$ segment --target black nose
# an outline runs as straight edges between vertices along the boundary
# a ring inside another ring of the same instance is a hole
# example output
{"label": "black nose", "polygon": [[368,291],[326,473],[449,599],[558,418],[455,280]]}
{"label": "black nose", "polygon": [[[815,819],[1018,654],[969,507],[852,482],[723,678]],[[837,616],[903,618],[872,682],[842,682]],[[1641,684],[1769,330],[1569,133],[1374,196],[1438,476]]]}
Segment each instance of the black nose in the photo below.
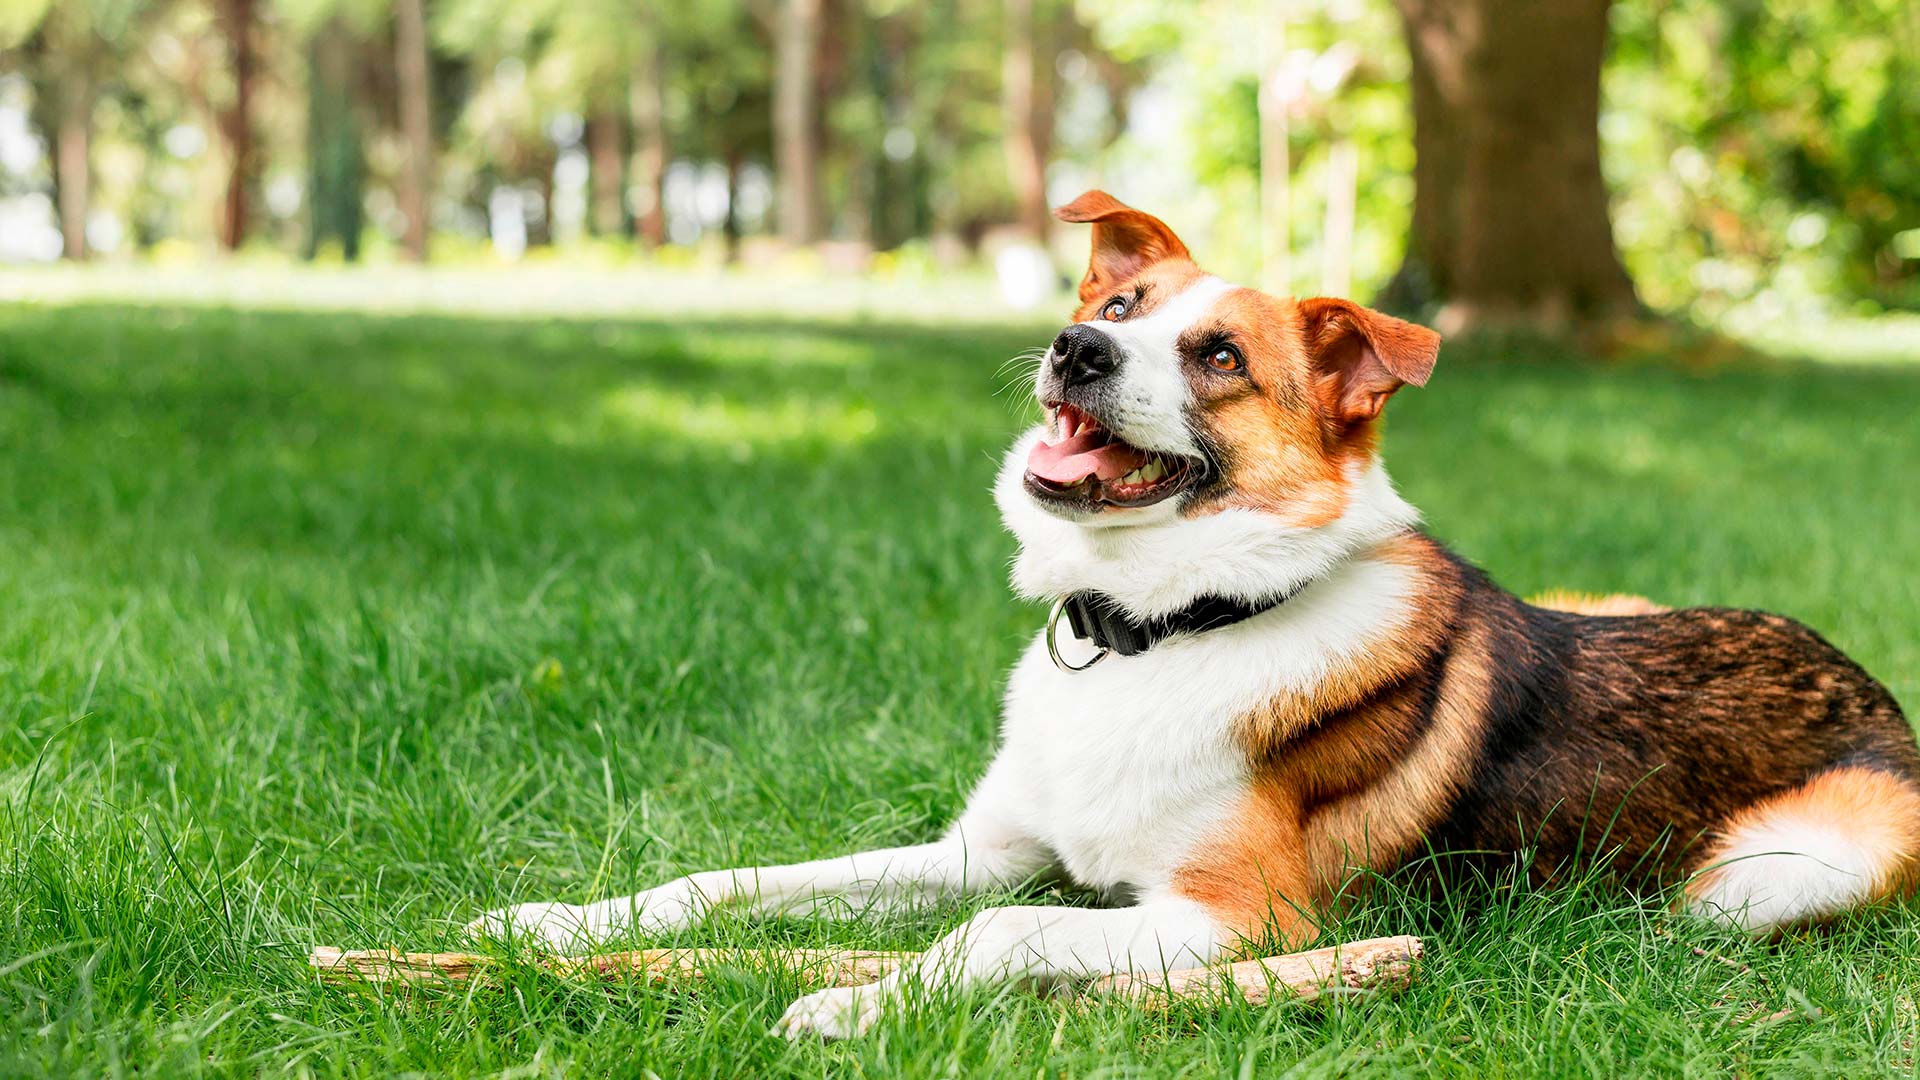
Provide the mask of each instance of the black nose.
{"label": "black nose", "polygon": [[1052,344],[1052,371],[1065,388],[1094,381],[1112,372],[1116,366],[1117,360],[1113,342],[1108,335],[1090,326],[1074,325],[1061,332]]}

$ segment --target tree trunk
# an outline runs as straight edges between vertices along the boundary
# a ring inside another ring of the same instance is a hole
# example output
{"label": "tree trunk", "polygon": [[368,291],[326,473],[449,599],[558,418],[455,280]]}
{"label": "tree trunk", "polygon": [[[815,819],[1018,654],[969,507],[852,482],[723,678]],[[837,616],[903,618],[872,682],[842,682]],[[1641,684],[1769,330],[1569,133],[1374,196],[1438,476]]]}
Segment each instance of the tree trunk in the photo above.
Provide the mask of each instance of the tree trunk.
{"label": "tree trunk", "polygon": [[1532,0],[1397,0],[1412,58],[1416,161],[1416,188],[1409,254],[1381,301],[1402,308],[1439,304],[1442,328],[1456,330],[1485,323],[1558,329],[1575,320],[1602,319],[1636,312],[1636,296],[1615,250],[1599,157],[1598,112],[1609,0],[1573,0],[1543,5]]}
{"label": "tree trunk", "polygon": [[1045,168],[1051,121],[1050,82],[1036,73],[1036,39],[1038,35],[1033,0],[1004,0],[1004,45],[1002,55],[1003,146],[1007,162],[1009,182],[1016,201],[1018,226],[1036,243],[1044,243],[1051,221],[1045,187]]}
{"label": "tree trunk", "polygon": [[219,15],[227,41],[229,62],[234,85],[232,100],[219,116],[219,128],[227,146],[229,171],[218,235],[219,245],[228,252],[238,251],[246,238],[255,155],[252,122],[252,102],[256,70],[256,55],[253,44],[256,9],[255,0],[221,0]]}
{"label": "tree trunk", "polygon": [[585,135],[590,168],[591,206],[588,218],[591,231],[596,236],[617,236],[622,230],[623,151],[622,124],[618,112],[609,108],[599,108],[588,118]]}
{"label": "tree trunk", "polygon": [[527,241],[529,247],[549,247],[554,243],[555,162],[550,155],[543,154],[538,157],[541,165],[537,181],[538,217],[529,225]]}
{"label": "tree trunk", "polygon": [[1458,224],[1457,206],[1462,167],[1462,136],[1445,96],[1436,83],[1435,65],[1429,49],[1421,46],[1413,17],[1403,2],[1402,9],[1410,53],[1410,84],[1416,148],[1415,185],[1408,247],[1401,266],[1376,301],[1387,309],[1413,313],[1453,294],[1453,278],[1449,260],[1440,256],[1455,249]]}
{"label": "tree trunk", "polygon": [[55,77],[59,86],[55,158],[54,162],[58,213],[63,241],[63,256],[71,261],[87,258],[86,222],[90,197],[90,139],[94,87],[84,71],[70,70]]}
{"label": "tree trunk", "polygon": [[633,177],[637,201],[634,211],[636,237],[644,247],[658,247],[666,242],[665,177],[671,154],[664,107],[665,51],[657,47],[651,53],[651,62],[634,72],[629,91],[629,111],[634,131]]}
{"label": "tree trunk", "polygon": [[807,246],[820,239],[819,142],[817,135],[817,67],[822,18],[822,0],[783,0],[777,27],[775,84],[773,109],[776,148],[778,209],[780,234],[789,245]]}
{"label": "tree trunk", "polygon": [[725,242],[725,261],[730,265],[739,261],[743,224],[739,206],[742,176],[744,169],[744,158],[736,147],[729,146],[725,153],[725,163],[728,192],[728,207],[723,223],[723,235]]}
{"label": "tree trunk", "polygon": [[399,195],[406,223],[403,245],[408,257],[415,261],[427,260],[433,182],[431,100],[428,45],[423,0],[395,0],[395,39],[397,84],[405,158]]}

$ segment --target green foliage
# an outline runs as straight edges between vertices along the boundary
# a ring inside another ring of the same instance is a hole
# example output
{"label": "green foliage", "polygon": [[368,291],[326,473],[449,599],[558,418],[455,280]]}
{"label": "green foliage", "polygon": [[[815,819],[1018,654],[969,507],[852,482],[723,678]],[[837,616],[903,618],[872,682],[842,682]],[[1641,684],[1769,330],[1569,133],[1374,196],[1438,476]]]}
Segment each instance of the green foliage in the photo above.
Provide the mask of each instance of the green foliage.
{"label": "green foliage", "polygon": [[121,45],[134,30],[142,13],[155,6],[151,0],[0,0],[0,49],[18,47],[37,31],[43,30],[59,48],[83,52]]}
{"label": "green foliage", "polygon": [[[1859,300],[1890,306],[1920,305],[1920,258],[1902,254],[1894,238],[1920,224],[1920,19],[1904,0],[1778,5],[1752,0],[1622,0],[1615,4],[1601,125],[1618,242],[1644,297],[1662,310],[1690,309],[1707,321],[1735,312],[1773,317]],[[1352,50],[1358,65],[1336,90],[1309,93],[1291,119],[1295,288],[1310,288],[1321,254],[1328,147],[1352,139],[1361,155],[1353,259],[1357,293],[1366,295],[1398,267],[1411,201],[1412,138],[1401,27],[1385,1],[1319,0],[1284,7],[1285,21],[1262,26],[1237,4],[1182,7],[1128,2],[1090,5],[1086,12],[1118,55],[1153,57],[1160,85],[1179,88],[1185,154],[1210,196],[1188,199],[1185,216],[1218,220],[1210,246],[1230,271],[1248,277],[1257,265],[1256,239],[1248,229],[1259,162],[1256,90],[1261,62],[1280,68],[1324,62],[1334,50]],[[1128,148],[1143,159],[1168,147]]]}
{"label": "green foliage", "polygon": [[[113,304],[0,307],[0,676],[0,1075],[943,1075],[1791,1075],[1911,1073],[1920,911],[1876,912],[1771,946],[1725,937],[1577,878],[1546,891],[1489,887],[1435,903],[1382,886],[1334,933],[1425,933],[1433,961],[1405,996],[1151,1016],[1116,1004],[1083,1011],[996,989],[918,1006],[851,1046],[788,1045],[767,1032],[800,985],[790,977],[730,973],[688,994],[628,986],[572,986],[519,970],[507,987],[446,995],[379,995],[318,987],[302,964],[308,945],[453,947],[459,920],[504,900],[606,896],[695,868],[810,856],[934,835],[989,755],[1003,673],[1041,617],[1004,590],[1008,545],[987,494],[998,455],[1028,407],[993,395],[995,367],[1048,329],[715,317],[696,320],[399,317]],[[1920,505],[1899,497],[1920,465],[1914,369],[1593,367],[1518,347],[1447,353],[1431,387],[1395,398],[1385,449],[1398,481],[1436,529],[1513,588],[1636,589],[1670,602],[1760,605],[1804,618],[1920,706]],[[684,936],[689,944],[917,947],[967,912],[950,907],[873,921],[708,925]],[[293,283],[304,295],[336,281],[318,271]]]}
{"label": "green foliage", "polygon": [[1155,195],[1154,207],[1168,219],[1208,222],[1198,239],[1211,265],[1236,278],[1253,279],[1260,273],[1259,232],[1247,223],[1259,219],[1260,139],[1258,89],[1264,71],[1284,70],[1300,91],[1288,113],[1293,288],[1303,294],[1317,291],[1324,251],[1330,149],[1341,140],[1352,144],[1359,160],[1351,256],[1354,295],[1368,296],[1398,268],[1411,208],[1412,133],[1405,86],[1408,62],[1397,19],[1387,4],[1330,0],[1272,8],[1209,2],[1194,9],[1133,2],[1087,6],[1099,40],[1123,58],[1152,62],[1153,86],[1179,103],[1176,146],[1127,140],[1109,157],[1138,170],[1166,171],[1169,154],[1190,169],[1197,184]]}
{"label": "green foliage", "polygon": [[390,16],[389,0],[272,0],[273,11],[294,35],[304,38],[316,33],[329,19],[338,18],[358,32],[371,33],[385,27]]}
{"label": "green foliage", "polygon": [[40,25],[51,5],[51,0],[0,0],[0,48],[16,47],[27,39]]}
{"label": "green foliage", "polygon": [[1749,0],[1626,0],[1616,5],[1607,85],[1611,104],[1602,126],[1622,246],[1647,298],[1664,308],[1690,304],[1710,318],[1743,304],[1782,315],[1818,297],[1856,297],[1887,306],[1920,304],[1920,260],[1900,257],[1893,237],[1920,223],[1920,12],[1903,0],[1778,5]]}

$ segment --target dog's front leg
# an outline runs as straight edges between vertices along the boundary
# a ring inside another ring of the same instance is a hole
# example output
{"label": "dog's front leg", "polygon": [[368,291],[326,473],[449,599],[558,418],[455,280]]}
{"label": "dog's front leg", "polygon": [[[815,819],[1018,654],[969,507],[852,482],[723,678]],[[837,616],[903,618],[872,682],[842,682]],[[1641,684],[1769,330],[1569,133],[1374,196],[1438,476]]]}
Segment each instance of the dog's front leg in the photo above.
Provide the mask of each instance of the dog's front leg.
{"label": "dog's front leg", "polygon": [[779,1029],[791,1039],[812,1035],[833,1038],[853,1037],[868,1030],[888,1003],[899,1000],[916,986],[932,990],[956,988],[988,979],[1020,979],[1047,982],[1084,979],[1121,972],[1152,974],[1200,966],[1210,961],[1235,937],[1192,901],[1171,897],[1131,907],[1105,910],[1031,906],[989,909],[971,918],[911,964],[871,985],[818,991],[796,1000],[779,1022]]}
{"label": "dog's front leg", "polygon": [[693,873],[636,895],[587,904],[535,903],[490,912],[469,925],[472,931],[493,936],[528,933],[550,948],[582,947],[629,930],[669,934],[725,907],[759,915],[813,911],[830,904],[851,915],[876,907],[893,907],[1017,884],[1047,868],[1053,858],[1046,848],[981,807],[974,807],[940,840],[795,864]]}

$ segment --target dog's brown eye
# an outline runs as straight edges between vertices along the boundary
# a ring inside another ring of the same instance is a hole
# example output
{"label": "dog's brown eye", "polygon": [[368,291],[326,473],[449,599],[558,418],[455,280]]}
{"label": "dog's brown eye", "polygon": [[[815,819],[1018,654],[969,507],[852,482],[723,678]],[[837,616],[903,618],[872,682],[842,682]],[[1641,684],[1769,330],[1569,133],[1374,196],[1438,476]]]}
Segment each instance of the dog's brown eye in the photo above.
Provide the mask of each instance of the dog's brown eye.
{"label": "dog's brown eye", "polygon": [[1124,299],[1116,298],[1107,303],[1102,311],[1102,318],[1108,321],[1116,321],[1124,317],[1128,309],[1127,303]]}
{"label": "dog's brown eye", "polygon": [[1240,370],[1243,362],[1238,350],[1230,346],[1224,346],[1209,354],[1208,363],[1217,370],[1228,372],[1234,372]]}

